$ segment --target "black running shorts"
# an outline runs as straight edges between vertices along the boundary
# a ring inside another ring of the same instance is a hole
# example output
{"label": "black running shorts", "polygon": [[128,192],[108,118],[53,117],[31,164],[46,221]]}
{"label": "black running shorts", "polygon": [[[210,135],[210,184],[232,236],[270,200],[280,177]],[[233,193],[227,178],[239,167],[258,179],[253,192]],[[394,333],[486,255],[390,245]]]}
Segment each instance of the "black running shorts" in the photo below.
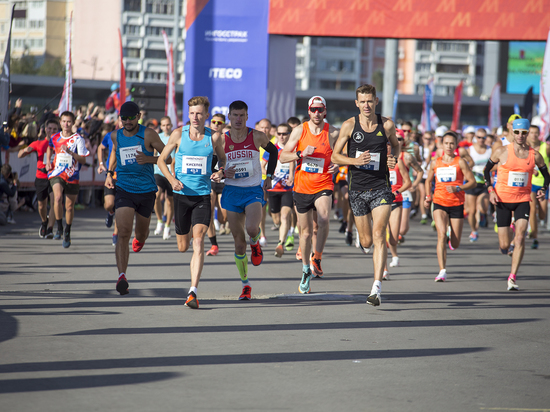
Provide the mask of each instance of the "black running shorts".
{"label": "black running shorts", "polygon": [[122,207],[128,207],[132,208],[143,217],[148,218],[150,217],[154,208],[154,204],[156,199],[156,192],[138,193],[133,193],[127,192],[117,187],[115,198],[115,210]]}
{"label": "black running shorts", "polygon": [[320,198],[324,196],[333,196],[333,190],[323,190],[315,194],[306,194],[298,193],[294,192],[293,196],[294,204],[296,207],[297,212],[302,214],[306,213],[310,210],[316,210],[315,205],[315,201]]}
{"label": "black running shorts", "polygon": [[442,210],[448,214],[450,219],[463,219],[464,217],[464,205],[454,206],[443,206],[436,203],[433,204],[434,208],[433,207],[434,211],[437,210]]}
{"label": "black running shorts", "polygon": [[289,191],[268,191],[268,201],[271,214],[272,213],[279,213],[283,206],[291,208],[293,207],[293,194],[291,190]]}
{"label": "black running shorts", "polygon": [[210,225],[211,217],[211,210],[210,195],[194,196],[185,196],[174,192],[175,223],[176,233],[178,235],[184,235],[188,234],[192,226],[198,224],[202,224],[208,227]]}
{"label": "black running shorts", "polygon": [[52,188],[47,178],[36,178],[35,180],[35,184],[37,200],[40,201],[46,200],[51,192],[52,192]]}
{"label": "black running shorts", "polygon": [[530,208],[530,202],[514,203],[502,203],[500,202],[496,204],[497,224],[498,227],[509,227],[511,223],[512,219],[512,211],[515,220],[524,219],[529,220]]}
{"label": "black running shorts", "polygon": [[154,175],[156,183],[159,188],[159,192],[165,192],[169,196],[173,196],[173,190],[171,185],[167,178],[163,175],[156,174]]}

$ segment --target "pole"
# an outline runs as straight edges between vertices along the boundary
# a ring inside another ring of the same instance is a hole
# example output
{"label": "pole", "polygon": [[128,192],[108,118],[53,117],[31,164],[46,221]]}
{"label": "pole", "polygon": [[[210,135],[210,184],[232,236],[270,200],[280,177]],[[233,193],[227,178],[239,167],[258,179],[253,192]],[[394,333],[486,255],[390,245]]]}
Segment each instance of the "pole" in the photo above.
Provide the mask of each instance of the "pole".
{"label": "pole", "polygon": [[382,115],[389,117],[392,115],[393,109],[393,100],[395,92],[397,88],[397,69],[398,47],[398,39],[386,39],[385,56],[384,78],[382,108]]}

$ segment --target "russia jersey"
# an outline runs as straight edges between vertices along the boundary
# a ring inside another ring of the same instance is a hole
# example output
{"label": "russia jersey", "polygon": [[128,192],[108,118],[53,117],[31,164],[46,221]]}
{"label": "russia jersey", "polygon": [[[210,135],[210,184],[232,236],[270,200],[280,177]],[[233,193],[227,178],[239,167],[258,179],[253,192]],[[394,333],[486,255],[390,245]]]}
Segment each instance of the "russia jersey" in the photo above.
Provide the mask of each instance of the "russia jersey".
{"label": "russia jersey", "polygon": [[[287,186],[286,182],[289,177],[290,173],[290,164],[288,163],[283,164],[278,160],[275,171],[272,177],[272,188],[268,191],[275,192],[283,192],[292,190],[293,186]],[[266,150],[263,155],[263,161],[269,161],[269,154]],[[283,149],[277,144],[276,147],[278,151],[278,159],[280,158],[280,155]]]}
{"label": "russia jersey", "polygon": [[225,137],[225,145],[224,150],[226,154],[226,169],[234,165],[236,169],[235,177],[230,179],[226,177],[225,184],[230,186],[249,187],[258,186],[261,184],[262,176],[259,151],[255,145],[253,135],[253,129],[248,128],[248,133],[246,139],[240,143],[235,143],[231,137],[230,131],[226,132]]}
{"label": "russia jersey", "polygon": [[49,143],[49,146],[54,149],[55,154],[53,162],[53,168],[48,174],[48,179],[55,177],[59,177],[69,184],[79,184],[79,172],[82,165],[78,162],[70,155],[60,148],[65,144],[69,149],[71,151],[85,157],[90,154],[85,145],[85,140],[80,135],[76,133],[66,138],[62,136],[61,132],[56,133],[58,134],[53,135]]}

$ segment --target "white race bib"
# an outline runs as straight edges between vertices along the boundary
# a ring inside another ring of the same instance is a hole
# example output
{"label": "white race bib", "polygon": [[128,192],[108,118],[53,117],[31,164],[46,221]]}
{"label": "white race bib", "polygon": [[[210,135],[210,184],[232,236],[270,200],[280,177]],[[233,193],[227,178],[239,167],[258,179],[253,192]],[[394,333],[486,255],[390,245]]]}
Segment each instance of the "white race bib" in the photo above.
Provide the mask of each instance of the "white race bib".
{"label": "white race bib", "polygon": [[253,161],[251,160],[242,160],[244,161],[231,162],[231,166],[235,166],[235,175],[234,177],[235,179],[251,177],[254,173],[253,165]]}
{"label": "white race bib", "polygon": [[136,156],[138,151],[141,152],[142,150],[140,145],[135,146],[125,147],[119,149],[119,153],[122,165],[124,166],[136,163]]}
{"label": "white race bib", "polygon": [[73,157],[70,155],[66,153],[58,153],[56,157],[56,167],[67,168],[71,166],[72,165]]}
{"label": "white race bib", "polygon": [[408,190],[402,193],[403,200],[406,201],[412,202],[413,200],[412,193]]}
{"label": "white race bib", "polygon": [[207,171],[206,172],[207,166],[207,157],[203,156],[182,156],[182,174],[202,175],[206,175]]}
{"label": "white race bib", "polygon": [[310,173],[323,173],[324,167],[325,159],[321,158],[309,157],[310,156],[303,158],[301,168],[301,170]]}
{"label": "white race bib", "polygon": [[390,179],[390,183],[392,186],[397,184],[397,175],[396,171],[391,171],[390,169],[389,173]]}
{"label": "white race bib", "polygon": [[278,161],[275,173],[277,175],[288,175],[290,171],[290,164],[288,163],[283,164]]}
{"label": "white race bib", "polygon": [[508,175],[508,186],[513,187],[526,187],[527,185],[529,173],[525,172],[514,172],[510,171]]}
{"label": "white race bib", "polygon": [[448,167],[441,167],[437,168],[436,172],[437,180],[440,182],[452,182],[456,181],[457,172],[455,166],[452,166]]}
{"label": "white race bib", "polygon": [[[369,163],[365,165],[359,166],[357,166],[358,168],[366,170],[371,170],[376,171],[380,170],[380,153],[370,153],[371,159]],[[360,157],[364,152],[358,151],[356,151],[356,158]]]}

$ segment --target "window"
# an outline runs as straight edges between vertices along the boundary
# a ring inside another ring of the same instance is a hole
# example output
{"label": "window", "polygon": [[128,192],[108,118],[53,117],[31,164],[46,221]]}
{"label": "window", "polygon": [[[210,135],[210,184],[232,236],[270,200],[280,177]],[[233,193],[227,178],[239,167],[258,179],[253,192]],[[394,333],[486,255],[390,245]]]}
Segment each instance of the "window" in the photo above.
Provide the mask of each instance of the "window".
{"label": "window", "polygon": [[139,48],[125,48],[124,51],[124,57],[135,58],[140,58],[141,55],[140,50]]}
{"label": "window", "polygon": [[137,71],[126,71],[126,78],[130,80],[139,80],[139,72]]}
{"label": "window", "polygon": [[166,54],[165,50],[156,50],[146,49],[145,52],[145,58],[165,59],[166,59]]}
{"label": "window", "polygon": [[320,80],[319,85],[320,89],[331,90],[348,90],[352,91],[356,89],[356,87],[355,82],[351,81],[342,81],[324,80]]}
{"label": "window", "polygon": [[437,51],[443,51],[458,52],[467,53],[469,50],[469,44],[467,43],[451,42],[438,42],[437,45]]}
{"label": "window", "polygon": [[146,0],[146,13],[161,14],[170,15],[174,14],[174,0]]}
{"label": "window", "polygon": [[125,25],[124,28],[124,34],[131,35],[135,35],[139,36],[140,34],[140,26],[132,25]]}
{"label": "window", "polygon": [[139,12],[141,12],[141,0],[124,0],[124,11]]}
{"label": "window", "polygon": [[167,76],[166,73],[150,72],[146,72],[145,75],[145,80],[165,81]]}
{"label": "window", "polygon": [[169,37],[172,36],[173,30],[173,28],[165,27],[146,27],[146,35],[158,36],[162,36],[162,31],[164,30]]}
{"label": "window", "polygon": [[23,18],[15,18],[14,21],[14,27],[17,28],[26,28],[26,20]]}
{"label": "window", "polygon": [[467,65],[463,65],[441,64],[437,64],[436,69],[437,73],[442,73],[463,74],[468,74],[469,69]]}
{"label": "window", "polygon": [[341,72],[348,73],[353,72],[354,68],[354,61],[350,60],[320,59],[319,62],[319,71],[327,71],[336,73],[337,72]]}
{"label": "window", "polygon": [[44,1],[42,0],[38,0],[40,1],[35,1],[31,2],[31,6],[34,8],[42,8],[44,5]]}
{"label": "window", "polygon": [[417,50],[427,51],[431,51],[432,45],[432,41],[418,41],[417,44]]}
{"label": "window", "polygon": [[431,67],[431,64],[429,63],[416,63],[416,71],[425,72],[429,72]]}
{"label": "window", "polygon": [[39,29],[44,27],[44,21],[40,20],[30,20],[29,23],[29,28],[32,29]]}

